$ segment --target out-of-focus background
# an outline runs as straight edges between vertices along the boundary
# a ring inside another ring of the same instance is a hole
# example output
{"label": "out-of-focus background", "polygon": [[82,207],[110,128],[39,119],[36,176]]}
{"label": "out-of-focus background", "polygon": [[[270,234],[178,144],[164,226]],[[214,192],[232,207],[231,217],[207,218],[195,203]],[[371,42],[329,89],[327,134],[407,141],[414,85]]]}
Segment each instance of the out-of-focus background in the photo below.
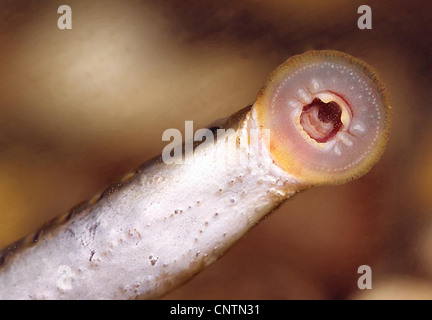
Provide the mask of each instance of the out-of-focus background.
{"label": "out-of-focus background", "polygon": [[[160,152],[165,144],[161,139],[164,129],[183,128],[185,120],[193,120],[196,130],[253,102],[263,82],[271,70],[290,56],[311,49],[338,49],[365,60],[378,71],[390,94],[394,115],[390,142],[382,160],[363,178],[341,186],[313,188],[294,197],[247,234],[225,256],[184,285],[165,297],[175,299],[377,299],[432,298],[432,24],[432,2],[396,0],[389,1],[251,0],[185,0],[143,1],[83,0],[51,1],[0,0],[0,248],[30,232],[51,218],[66,211],[77,203],[90,197],[127,172]],[[371,266],[373,273],[373,290],[360,291],[357,287],[357,267],[365,264]],[[366,3],[372,7],[372,30],[359,30],[357,7]],[[64,3],[72,7],[72,30],[59,30],[57,8]]]}

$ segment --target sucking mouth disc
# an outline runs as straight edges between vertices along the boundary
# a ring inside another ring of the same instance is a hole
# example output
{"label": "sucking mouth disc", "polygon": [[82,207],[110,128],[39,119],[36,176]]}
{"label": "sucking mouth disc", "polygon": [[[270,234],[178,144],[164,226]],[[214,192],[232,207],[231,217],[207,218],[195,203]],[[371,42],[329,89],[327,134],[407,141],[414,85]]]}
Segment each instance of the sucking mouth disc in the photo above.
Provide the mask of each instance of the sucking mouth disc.
{"label": "sucking mouth disc", "polygon": [[364,174],[377,162],[384,150],[389,132],[390,118],[390,108],[384,88],[374,70],[365,63],[347,54],[337,51],[326,50],[322,51],[310,51],[300,55],[293,56],[273,71],[256,101],[255,108],[260,126],[271,129],[271,141],[270,150],[275,161],[280,167],[309,184],[340,184]]}

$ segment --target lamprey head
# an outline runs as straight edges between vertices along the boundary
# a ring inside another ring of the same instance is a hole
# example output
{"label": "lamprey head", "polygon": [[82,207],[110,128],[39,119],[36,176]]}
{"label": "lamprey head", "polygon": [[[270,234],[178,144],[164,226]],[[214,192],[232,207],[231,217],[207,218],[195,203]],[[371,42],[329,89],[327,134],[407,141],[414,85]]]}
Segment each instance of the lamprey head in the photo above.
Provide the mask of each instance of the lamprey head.
{"label": "lamprey head", "polygon": [[376,163],[383,153],[388,138],[390,121],[390,108],[384,87],[371,67],[361,61],[342,52],[341,51],[311,51],[290,58],[276,69],[270,76],[255,103],[254,107],[260,127],[264,129],[270,129],[270,151],[276,163],[283,169],[307,184],[339,184],[363,175]]}

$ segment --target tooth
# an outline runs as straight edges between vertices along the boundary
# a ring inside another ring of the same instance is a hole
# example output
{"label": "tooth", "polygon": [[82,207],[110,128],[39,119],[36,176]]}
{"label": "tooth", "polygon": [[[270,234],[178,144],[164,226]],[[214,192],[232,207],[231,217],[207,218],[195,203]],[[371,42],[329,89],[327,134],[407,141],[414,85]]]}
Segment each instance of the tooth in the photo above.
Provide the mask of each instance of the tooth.
{"label": "tooth", "polygon": [[288,106],[290,106],[292,108],[296,108],[301,107],[301,103],[299,101],[295,100],[289,100],[288,102]]}
{"label": "tooth", "polygon": [[312,78],[310,82],[311,82],[311,86],[312,88],[315,92],[319,90],[321,87],[320,83],[317,79],[313,78]]}
{"label": "tooth", "polygon": [[341,155],[341,151],[338,145],[336,144],[333,149],[333,150],[336,154],[336,155],[340,156]]}
{"label": "tooth", "polygon": [[323,150],[330,151],[333,149],[337,142],[337,141],[333,139],[333,140],[330,141],[324,144],[326,146],[323,149]]}
{"label": "tooth", "polygon": [[350,132],[356,135],[360,135],[365,133],[366,129],[364,124],[362,122],[358,121],[355,121],[357,122],[353,123],[352,127],[350,128]]}
{"label": "tooth", "polygon": [[341,142],[345,144],[346,146],[351,147],[353,145],[353,141],[351,139],[348,135],[348,134],[344,132],[340,132],[338,135],[339,138]]}
{"label": "tooth", "polygon": [[303,89],[299,89],[297,92],[299,97],[303,103],[309,104],[312,100],[310,95]]}

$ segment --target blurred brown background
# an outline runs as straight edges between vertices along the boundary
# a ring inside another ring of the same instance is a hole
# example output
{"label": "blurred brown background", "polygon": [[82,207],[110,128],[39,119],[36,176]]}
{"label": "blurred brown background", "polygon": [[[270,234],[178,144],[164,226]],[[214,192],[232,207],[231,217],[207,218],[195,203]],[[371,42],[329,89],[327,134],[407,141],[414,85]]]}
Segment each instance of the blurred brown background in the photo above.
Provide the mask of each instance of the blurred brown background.
{"label": "blurred brown background", "polygon": [[[390,92],[394,115],[390,144],[382,160],[363,178],[342,186],[313,188],[294,197],[240,240],[225,256],[185,285],[165,297],[175,299],[349,299],[432,298],[432,110],[430,97],[432,90],[432,3],[428,1],[326,1],[312,0],[290,1],[277,0],[195,1],[140,1],[84,0],[50,1],[0,0],[0,248],[23,236],[53,217],[95,194],[108,184],[162,150],[161,133],[168,128],[183,128],[185,120],[194,120],[196,130],[253,102],[263,82],[271,70],[290,56],[311,49],[334,49],[341,50],[363,59],[376,68]],[[373,269],[373,289],[366,292],[357,289],[357,268],[365,263]],[[357,9],[363,3],[372,7],[373,29],[360,31],[357,27]],[[59,30],[57,8],[63,4],[71,5],[73,15],[72,30]]]}

